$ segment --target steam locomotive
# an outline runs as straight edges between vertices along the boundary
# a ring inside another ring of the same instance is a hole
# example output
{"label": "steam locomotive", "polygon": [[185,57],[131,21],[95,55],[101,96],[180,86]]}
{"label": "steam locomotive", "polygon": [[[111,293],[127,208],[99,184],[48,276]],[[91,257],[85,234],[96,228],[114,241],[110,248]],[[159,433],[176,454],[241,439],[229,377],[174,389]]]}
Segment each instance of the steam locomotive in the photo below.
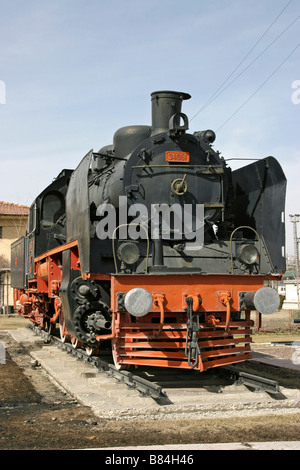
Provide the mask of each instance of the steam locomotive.
{"label": "steam locomotive", "polygon": [[211,129],[188,134],[189,119],[181,110],[183,101],[192,98],[187,93],[159,91],[151,94],[152,108],[152,126],[136,125],[120,128],[114,135],[112,144],[87,153],[75,170],[65,169],[35,200],[30,208],[27,234],[12,244],[11,280],[19,313],[43,329],[59,332],[61,341],[70,341],[74,347],[84,348],[90,354],[99,354],[109,346],[116,368],[127,368],[133,365],[195,369],[202,372],[212,368],[251,359],[252,309],[266,315],[275,312],[279,305],[279,295],[271,286],[280,279],[285,269],[285,230],[284,219],[286,179],[279,162],[273,157],[259,159],[233,172],[223,157],[212,148],[216,135]]}

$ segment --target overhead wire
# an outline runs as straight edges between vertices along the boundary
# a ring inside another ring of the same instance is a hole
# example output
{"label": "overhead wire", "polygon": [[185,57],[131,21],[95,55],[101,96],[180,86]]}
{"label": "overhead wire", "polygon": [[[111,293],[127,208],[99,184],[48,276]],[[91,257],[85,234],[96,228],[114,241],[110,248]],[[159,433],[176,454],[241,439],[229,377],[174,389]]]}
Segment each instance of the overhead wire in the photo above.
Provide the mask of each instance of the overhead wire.
{"label": "overhead wire", "polygon": [[282,66],[292,55],[297,49],[300,45],[300,43],[299,43],[282,62],[277,67],[263,82],[239,107],[217,130],[218,131],[224,127],[244,106],[260,91],[263,87],[276,73]]}
{"label": "overhead wire", "polygon": [[292,2],[294,0],[290,0],[260,37],[245,56],[224,81],[213,94],[206,102],[201,108],[190,120],[191,121],[197,116],[210,104],[245,72],[252,65],[289,29],[300,17],[300,15],[289,24],[269,45],[251,62],[225,87],[224,86],[233,75],[247,58],[248,58],[251,53],[257,46],[280,17]]}

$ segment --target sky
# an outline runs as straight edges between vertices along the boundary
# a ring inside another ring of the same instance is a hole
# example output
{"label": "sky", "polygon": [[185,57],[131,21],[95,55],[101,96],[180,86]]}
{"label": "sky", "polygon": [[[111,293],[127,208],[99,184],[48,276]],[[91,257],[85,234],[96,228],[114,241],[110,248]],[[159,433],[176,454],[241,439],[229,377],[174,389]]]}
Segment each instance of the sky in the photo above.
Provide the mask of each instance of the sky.
{"label": "sky", "polygon": [[[294,254],[293,232],[289,214],[300,213],[300,66],[300,0],[184,0],[0,0],[0,200],[27,205],[65,168],[74,169],[88,152],[112,143],[115,131],[121,127],[133,124],[151,124],[151,92],[159,90],[171,90],[189,93],[192,99],[184,101],[182,110],[189,118],[189,133],[212,128],[217,133],[214,147],[225,158],[262,158],[272,155],[279,161],[287,178],[286,221],[287,254]],[[234,169],[250,162],[234,161],[227,162]]]}

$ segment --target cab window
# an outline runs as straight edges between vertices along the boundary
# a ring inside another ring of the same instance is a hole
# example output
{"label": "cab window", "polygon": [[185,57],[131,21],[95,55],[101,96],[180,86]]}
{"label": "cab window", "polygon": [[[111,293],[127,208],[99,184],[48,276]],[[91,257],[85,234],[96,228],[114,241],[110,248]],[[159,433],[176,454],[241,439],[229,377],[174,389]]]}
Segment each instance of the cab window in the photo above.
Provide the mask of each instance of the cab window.
{"label": "cab window", "polygon": [[48,194],[43,198],[42,205],[42,213],[41,222],[44,227],[53,225],[59,218],[64,212],[64,202],[63,198],[61,194],[57,192],[53,192]]}

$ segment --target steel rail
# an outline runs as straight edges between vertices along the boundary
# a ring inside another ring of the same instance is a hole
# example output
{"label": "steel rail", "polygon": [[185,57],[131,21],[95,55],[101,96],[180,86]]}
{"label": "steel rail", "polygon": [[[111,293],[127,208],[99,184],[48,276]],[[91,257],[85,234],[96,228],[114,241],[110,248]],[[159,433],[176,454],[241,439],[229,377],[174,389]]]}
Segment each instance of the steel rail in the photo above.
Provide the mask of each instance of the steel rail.
{"label": "steel rail", "polygon": [[230,374],[231,378],[235,378],[237,384],[241,384],[251,388],[255,391],[264,391],[271,394],[277,394],[281,393],[279,385],[276,381],[260,376],[247,373],[231,367],[227,366],[222,368],[222,370]]}

